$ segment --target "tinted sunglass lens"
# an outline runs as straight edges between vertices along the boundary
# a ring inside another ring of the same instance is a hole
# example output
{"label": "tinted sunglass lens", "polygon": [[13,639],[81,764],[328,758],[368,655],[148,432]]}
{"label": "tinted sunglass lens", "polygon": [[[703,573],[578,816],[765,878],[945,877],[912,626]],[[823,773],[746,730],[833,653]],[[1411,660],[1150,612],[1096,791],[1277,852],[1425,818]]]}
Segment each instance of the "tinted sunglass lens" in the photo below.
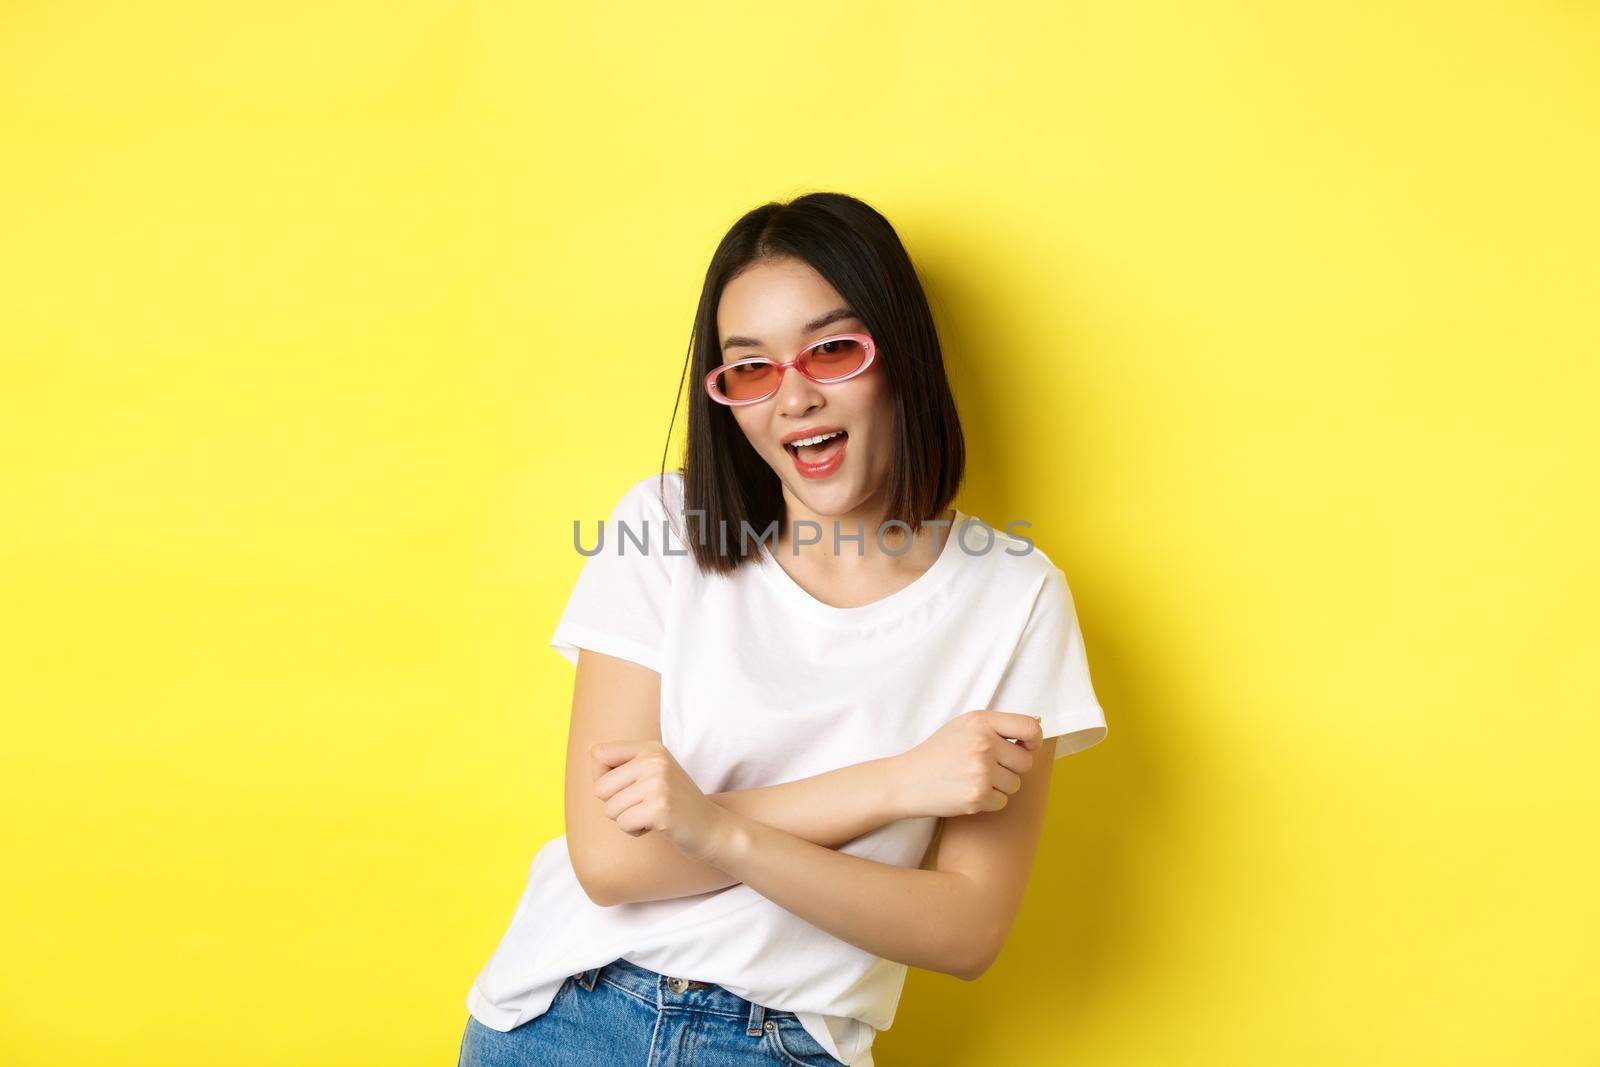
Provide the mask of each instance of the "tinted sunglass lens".
{"label": "tinted sunglass lens", "polygon": [[859,369],[865,361],[868,351],[866,345],[857,339],[842,338],[824,342],[808,350],[803,357],[804,367],[811,377],[823,380],[843,377]]}
{"label": "tinted sunglass lens", "polygon": [[775,388],[778,376],[776,366],[769,362],[731,366],[719,372],[715,379],[716,387],[722,396],[732,401],[745,401],[759,399],[771,393]]}

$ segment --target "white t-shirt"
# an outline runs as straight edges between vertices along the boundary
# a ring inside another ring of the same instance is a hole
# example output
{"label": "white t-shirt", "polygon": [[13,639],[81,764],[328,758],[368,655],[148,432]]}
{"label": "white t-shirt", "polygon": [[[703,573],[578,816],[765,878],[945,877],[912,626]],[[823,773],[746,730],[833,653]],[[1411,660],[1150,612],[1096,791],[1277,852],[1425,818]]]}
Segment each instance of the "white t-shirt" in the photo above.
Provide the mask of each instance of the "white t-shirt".
{"label": "white t-shirt", "polygon": [[[660,725],[663,744],[705,794],[777,784],[909,750],[968,709],[992,709],[1040,716],[1059,758],[1099,742],[1107,733],[1066,577],[1040,549],[957,511],[935,563],[908,586],[863,607],[838,608],[813,598],[780,567],[766,543],[731,575],[701,575],[688,546],[701,527],[684,521],[681,471],[640,479],[623,494],[603,528],[602,551],[586,559],[549,644],[575,665],[580,647],[638,662],[661,674]],[[622,957],[663,974],[716,983],[771,1009],[792,1011],[828,1052],[850,1067],[871,1067],[871,1041],[894,1017],[908,967],[854,947],[741,884],[691,896],[599,907],[577,883],[563,835],[539,849],[506,934],[466,996],[468,1012],[490,1028],[508,1031],[545,1012],[564,978]],[[939,819],[919,816],[890,823],[841,846],[841,852],[910,868],[920,867]],[[594,525],[586,523],[585,550],[595,543]],[[831,524],[824,523],[822,547],[831,543]]]}

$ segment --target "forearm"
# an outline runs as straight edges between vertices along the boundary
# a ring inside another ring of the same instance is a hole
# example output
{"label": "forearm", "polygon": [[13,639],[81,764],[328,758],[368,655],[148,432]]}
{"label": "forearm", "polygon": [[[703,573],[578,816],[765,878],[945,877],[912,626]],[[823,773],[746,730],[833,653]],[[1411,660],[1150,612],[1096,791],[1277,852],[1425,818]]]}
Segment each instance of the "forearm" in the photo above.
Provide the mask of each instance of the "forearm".
{"label": "forearm", "polygon": [[967,979],[982,973],[997,935],[993,910],[979,899],[976,885],[960,872],[905,868],[835,851],[730,811],[725,831],[710,845],[704,861],[777,904],[845,942],[883,958]]}
{"label": "forearm", "polygon": [[[887,823],[915,814],[901,810],[896,759],[887,757],[858,763],[796,781],[709,795],[719,806],[746,819],[774,828],[829,851]],[[624,839],[614,843],[606,880],[611,889],[607,903],[634,902],[687,896],[724,888],[740,881],[725,871],[684,853],[664,835],[652,833],[636,838],[618,833]]]}

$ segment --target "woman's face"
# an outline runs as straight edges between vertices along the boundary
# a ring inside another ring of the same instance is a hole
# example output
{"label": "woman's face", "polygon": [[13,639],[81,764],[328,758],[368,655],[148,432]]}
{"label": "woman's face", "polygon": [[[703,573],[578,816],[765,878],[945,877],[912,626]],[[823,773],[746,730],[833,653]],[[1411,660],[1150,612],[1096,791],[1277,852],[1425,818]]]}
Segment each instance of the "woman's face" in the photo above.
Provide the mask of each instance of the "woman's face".
{"label": "woman's face", "polygon": [[[783,373],[777,393],[762,401],[729,408],[750,443],[780,477],[787,499],[818,515],[841,516],[871,504],[886,480],[892,457],[893,412],[881,352],[863,373],[840,383],[818,385],[791,367]],[[753,264],[725,285],[716,314],[724,364],[757,355],[787,362],[814,341],[839,333],[866,332],[866,327],[828,282],[805,262],[787,258]],[[786,437],[834,430],[846,431],[839,438],[798,451],[784,443]],[[822,472],[807,470],[815,463],[827,464]]]}

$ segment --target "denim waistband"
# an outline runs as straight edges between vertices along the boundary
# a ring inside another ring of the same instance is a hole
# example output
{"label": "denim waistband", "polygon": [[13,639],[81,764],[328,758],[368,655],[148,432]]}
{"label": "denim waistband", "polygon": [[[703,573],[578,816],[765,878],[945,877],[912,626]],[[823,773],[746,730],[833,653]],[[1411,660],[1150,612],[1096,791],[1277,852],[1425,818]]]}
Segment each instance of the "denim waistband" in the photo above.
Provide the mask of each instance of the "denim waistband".
{"label": "denim waistband", "polygon": [[741,997],[717,984],[691,981],[675,976],[665,975],[618,957],[610,963],[581,972],[573,976],[585,989],[592,990],[597,981],[603,980],[663,1010],[695,1011],[746,1019],[747,1033],[755,1037],[761,1034],[766,1019],[793,1016],[793,1012],[770,1009]]}

